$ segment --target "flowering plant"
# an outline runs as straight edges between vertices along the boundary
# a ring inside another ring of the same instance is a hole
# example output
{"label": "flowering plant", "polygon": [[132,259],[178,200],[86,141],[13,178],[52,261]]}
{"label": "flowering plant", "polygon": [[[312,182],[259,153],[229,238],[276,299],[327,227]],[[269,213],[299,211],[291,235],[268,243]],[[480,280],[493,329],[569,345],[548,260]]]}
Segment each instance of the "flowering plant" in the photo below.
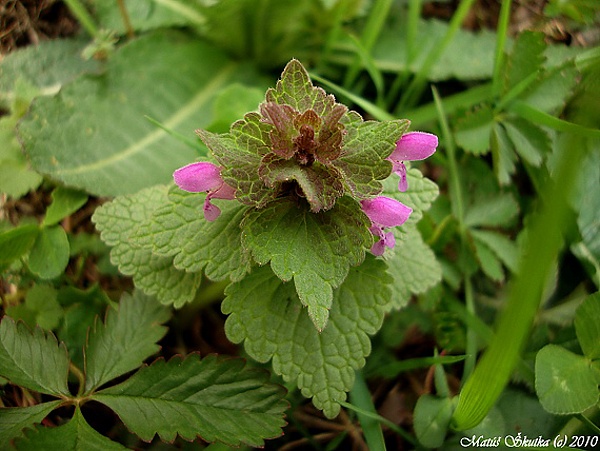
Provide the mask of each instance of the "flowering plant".
{"label": "flowering plant", "polygon": [[174,172],[175,185],[169,188],[160,186],[115,199],[95,212],[94,219],[105,241],[113,247],[113,258],[122,272],[132,274],[137,287],[176,307],[195,298],[203,274],[212,281],[229,280],[222,309],[229,317],[225,325],[229,340],[243,342],[249,355],[262,362],[272,359],[275,371],[295,383],[329,416],[335,416],[353,380],[353,371],[361,367],[370,350],[368,336],[380,328],[385,312],[405,305],[411,294],[424,291],[440,279],[440,269],[430,249],[422,241],[415,225],[437,194],[437,187],[414,169],[407,170],[405,162],[425,159],[436,151],[437,137],[428,133],[408,132],[409,120],[367,121],[313,84],[301,63],[292,59],[274,88],[270,88],[259,108],[233,124],[228,133],[218,134],[201,129],[196,132],[212,153],[203,161],[190,163]]}

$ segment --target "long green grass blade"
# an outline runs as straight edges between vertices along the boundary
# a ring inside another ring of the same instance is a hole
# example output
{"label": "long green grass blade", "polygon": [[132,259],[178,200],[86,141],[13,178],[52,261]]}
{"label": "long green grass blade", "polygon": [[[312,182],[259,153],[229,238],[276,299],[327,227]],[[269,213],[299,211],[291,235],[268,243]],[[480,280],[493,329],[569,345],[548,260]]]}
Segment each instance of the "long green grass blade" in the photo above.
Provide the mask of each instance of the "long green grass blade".
{"label": "long green grass blade", "polygon": [[539,305],[547,275],[562,245],[562,230],[569,214],[567,201],[569,193],[574,186],[584,153],[585,145],[582,135],[568,135],[564,151],[560,152],[556,167],[555,181],[550,180],[541,197],[545,202],[541,210],[533,218],[527,230],[528,241],[523,251],[518,272],[505,309],[502,315],[495,335],[460,394],[459,402],[453,416],[454,429],[461,430],[471,429],[482,421],[496,401],[508,382],[527,337]]}
{"label": "long green grass blade", "polygon": [[508,27],[510,18],[511,0],[504,0],[501,4],[501,8],[499,20],[497,28],[497,38],[495,54],[495,61],[493,73],[493,93],[494,97],[498,97],[502,89],[502,77],[505,54],[505,49],[508,32]]}
{"label": "long green grass blade", "polygon": [[[377,420],[371,416],[365,416],[361,411],[357,413],[369,450],[386,450],[386,446],[380,424]],[[372,414],[377,415],[375,407],[372,400],[371,395],[361,371],[357,371],[354,385],[350,393],[350,398],[353,404],[358,407],[363,411],[371,412]]]}

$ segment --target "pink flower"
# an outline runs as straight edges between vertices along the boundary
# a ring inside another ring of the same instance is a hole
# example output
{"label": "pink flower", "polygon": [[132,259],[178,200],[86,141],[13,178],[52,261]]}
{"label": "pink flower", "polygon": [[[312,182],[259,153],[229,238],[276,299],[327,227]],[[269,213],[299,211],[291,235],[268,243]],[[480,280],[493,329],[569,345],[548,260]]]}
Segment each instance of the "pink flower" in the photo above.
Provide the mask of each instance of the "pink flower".
{"label": "pink flower", "polygon": [[395,239],[393,232],[384,230],[387,228],[398,226],[403,224],[409,217],[412,212],[412,209],[398,201],[384,196],[373,198],[361,201],[361,206],[364,213],[368,216],[372,223],[370,229],[371,233],[380,239],[372,246],[371,251],[375,256],[383,255],[386,246],[391,249],[395,246]]}
{"label": "pink flower", "polygon": [[211,163],[205,162],[199,162],[187,165],[175,171],[173,175],[174,181],[182,190],[190,192],[207,192],[203,209],[206,220],[211,221],[216,220],[221,213],[220,209],[211,203],[211,199],[226,199],[230,200],[235,198],[235,189],[225,183],[220,175],[221,168]]}
{"label": "pink flower", "polygon": [[403,162],[421,160],[428,158],[435,152],[438,144],[438,139],[435,135],[423,132],[411,132],[403,135],[397,143],[396,148],[388,158],[393,163],[393,171],[400,176],[398,188],[401,192],[406,191],[408,187],[406,175],[406,168]]}

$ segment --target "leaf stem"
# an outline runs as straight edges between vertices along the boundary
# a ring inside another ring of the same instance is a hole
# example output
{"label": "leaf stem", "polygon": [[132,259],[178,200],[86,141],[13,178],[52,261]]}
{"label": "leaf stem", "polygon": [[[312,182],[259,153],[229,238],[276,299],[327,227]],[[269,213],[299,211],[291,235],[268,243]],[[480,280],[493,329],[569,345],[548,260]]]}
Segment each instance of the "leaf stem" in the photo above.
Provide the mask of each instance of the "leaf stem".
{"label": "leaf stem", "polygon": [[80,397],[82,396],[85,390],[85,376],[81,370],[75,365],[71,362],[69,364],[69,371],[73,374],[75,375],[78,380],[79,385],[78,388],[77,396]]}
{"label": "leaf stem", "polygon": [[510,16],[511,0],[505,0],[501,2],[500,15],[497,28],[497,39],[495,53],[495,61],[493,71],[493,79],[492,77],[493,88],[492,93],[494,98],[498,98],[502,89],[502,71],[504,63],[505,54],[504,53],[507,37],[507,33]]}
{"label": "leaf stem", "polygon": [[597,435],[600,435],[600,427],[599,427],[595,424],[587,417],[581,413],[575,415],[575,417],[585,425],[592,431]]}
{"label": "leaf stem", "polygon": [[98,29],[92,17],[82,3],[78,0],[64,0],[70,10],[80,23],[86,30],[90,36],[94,38],[98,38]]}
{"label": "leaf stem", "polygon": [[120,13],[126,30],[127,36],[130,39],[134,38],[135,34],[130,18],[128,11],[125,4],[124,0],[117,0],[119,8]]}

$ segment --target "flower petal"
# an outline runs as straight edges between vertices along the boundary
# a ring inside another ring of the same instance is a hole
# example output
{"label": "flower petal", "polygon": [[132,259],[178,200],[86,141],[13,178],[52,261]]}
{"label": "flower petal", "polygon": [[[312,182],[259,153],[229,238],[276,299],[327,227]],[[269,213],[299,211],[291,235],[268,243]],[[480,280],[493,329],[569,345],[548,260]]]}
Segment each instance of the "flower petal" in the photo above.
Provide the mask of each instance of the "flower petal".
{"label": "flower petal", "polygon": [[395,171],[396,174],[399,175],[400,179],[399,181],[398,188],[400,192],[404,192],[408,190],[407,174],[405,165],[401,162],[398,165],[398,170]]}
{"label": "flower petal", "polygon": [[204,162],[199,162],[187,165],[175,171],[173,175],[174,181],[182,190],[190,192],[202,192],[217,189],[224,183],[220,176],[220,168],[212,163]]}
{"label": "flower petal", "polygon": [[407,161],[422,160],[431,156],[436,150],[438,144],[438,140],[437,136],[429,133],[421,132],[410,132],[403,135],[397,143],[396,148],[388,158],[391,160],[400,161]]}
{"label": "flower petal", "polygon": [[392,227],[401,225],[406,221],[412,212],[412,209],[403,204],[397,200],[382,196],[375,198],[361,201],[362,210],[369,218],[373,224],[385,227]]}
{"label": "flower petal", "polygon": [[211,203],[211,197],[207,196],[205,200],[203,209],[205,218],[208,221],[213,221],[217,219],[220,215],[221,214],[221,210],[215,205]]}
{"label": "flower petal", "polygon": [[230,200],[235,199],[235,195],[236,189],[223,182],[221,186],[216,190],[211,192],[210,195],[211,198],[224,199]]}

